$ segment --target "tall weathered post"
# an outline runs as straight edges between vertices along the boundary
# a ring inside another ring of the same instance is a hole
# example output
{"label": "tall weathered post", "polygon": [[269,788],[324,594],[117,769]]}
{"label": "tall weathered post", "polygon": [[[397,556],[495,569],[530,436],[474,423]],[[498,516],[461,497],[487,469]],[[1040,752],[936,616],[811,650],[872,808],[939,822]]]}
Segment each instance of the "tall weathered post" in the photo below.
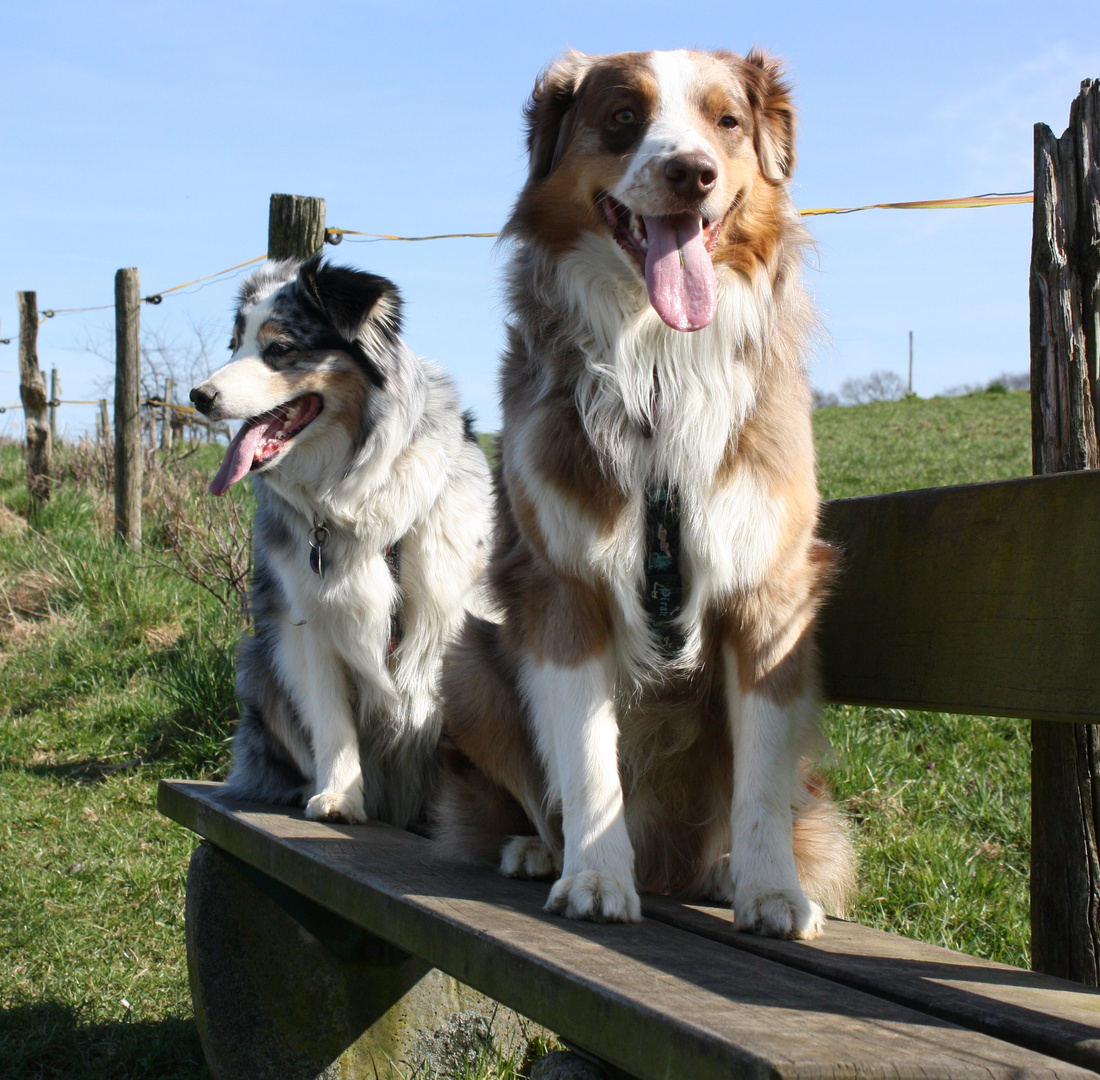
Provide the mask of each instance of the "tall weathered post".
{"label": "tall weathered post", "polygon": [[115,531],[130,547],[138,548],[141,542],[142,438],[140,397],[140,277],[136,267],[117,270],[115,281],[116,336],[115,427],[114,463],[115,467]]}
{"label": "tall weathered post", "polygon": [[20,380],[20,396],[23,407],[26,429],[27,455],[26,459],[27,481],[32,510],[50,497],[50,484],[51,445],[46,384],[39,366],[37,351],[38,314],[36,293],[32,291],[17,292],[20,327],[19,362]]}
{"label": "tall weathered post", "polygon": [[269,206],[268,257],[274,259],[298,258],[304,260],[322,249],[325,239],[325,223],[326,205],[324,199],[283,194],[272,194]]}
{"label": "tall weathered post", "polygon": [[[1086,80],[1071,108],[1069,126],[1059,140],[1043,123],[1035,126],[1035,194],[1030,285],[1033,472],[1042,474],[1100,467],[1100,125],[1100,81]],[[1031,908],[1033,966],[1035,970],[1092,985],[1100,985],[1100,727],[1036,721],[1032,722],[1032,841]]]}

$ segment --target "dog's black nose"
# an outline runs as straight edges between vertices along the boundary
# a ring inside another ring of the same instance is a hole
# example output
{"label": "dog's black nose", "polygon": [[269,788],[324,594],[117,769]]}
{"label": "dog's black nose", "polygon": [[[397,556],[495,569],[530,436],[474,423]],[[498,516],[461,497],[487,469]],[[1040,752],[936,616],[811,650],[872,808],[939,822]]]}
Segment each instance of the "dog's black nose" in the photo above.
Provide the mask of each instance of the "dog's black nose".
{"label": "dog's black nose", "polygon": [[211,392],[201,386],[192,389],[190,392],[190,399],[198,411],[203,414],[208,416],[213,406],[217,395],[216,391]]}
{"label": "dog's black nose", "polygon": [[701,153],[676,155],[667,162],[664,171],[667,182],[674,192],[682,198],[690,200],[700,200],[710,193],[716,184],[718,170],[715,162],[708,155]]}

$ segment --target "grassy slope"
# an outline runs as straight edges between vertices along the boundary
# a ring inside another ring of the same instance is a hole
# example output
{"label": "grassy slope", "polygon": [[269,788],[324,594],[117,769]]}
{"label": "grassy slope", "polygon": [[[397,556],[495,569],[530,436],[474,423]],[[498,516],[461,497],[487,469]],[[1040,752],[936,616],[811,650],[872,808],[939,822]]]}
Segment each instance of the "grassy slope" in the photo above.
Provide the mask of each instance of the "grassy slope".
{"label": "grassy slope", "polygon": [[[26,513],[18,449],[0,445],[0,867],[0,1077],[206,1078],[190,1011],[183,946],[183,884],[193,838],[155,813],[155,781],[163,775],[216,775],[224,760],[233,624],[207,594],[170,572],[121,553],[103,533],[110,517],[104,500],[70,478],[38,525],[48,541],[25,530],[5,508]],[[859,821],[864,861],[860,919],[1010,961],[1026,961],[1027,729],[1011,722],[837,708],[829,716],[839,761],[832,775],[839,795]],[[830,496],[1018,475],[1028,472],[1028,396],[1014,394],[824,410],[817,415],[823,491]],[[165,499],[147,499],[146,535],[156,546]],[[207,460],[183,475],[185,490],[201,491]]]}
{"label": "grassy slope", "polygon": [[[64,483],[37,524],[48,542],[6,515],[0,521],[0,898],[0,1077],[208,1077],[191,1014],[183,950],[183,881],[194,838],[155,813],[155,780],[160,776],[202,770],[224,755],[223,731],[207,722],[231,709],[232,627],[216,601],[176,575],[121,552],[104,534],[108,508],[75,482]],[[0,447],[0,505],[25,511],[21,461],[16,447]],[[146,532],[156,538],[158,506],[146,506]]]}
{"label": "grassy slope", "polygon": [[[833,707],[828,710],[830,737],[837,754],[831,778],[839,798],[857,822],[862,861],[859,895],[852,915],[861,922],[1020,966],[1029,964],[1028,870],[1030,845],[1029,725],[1013,720],[949,716],[912,711]],[[1030,395],[986,393],[955,399],[916,400],[820,410],[815,416],[821,490],[826,497],[844,497],[885,491],[1002,479],[1030,474]]]}

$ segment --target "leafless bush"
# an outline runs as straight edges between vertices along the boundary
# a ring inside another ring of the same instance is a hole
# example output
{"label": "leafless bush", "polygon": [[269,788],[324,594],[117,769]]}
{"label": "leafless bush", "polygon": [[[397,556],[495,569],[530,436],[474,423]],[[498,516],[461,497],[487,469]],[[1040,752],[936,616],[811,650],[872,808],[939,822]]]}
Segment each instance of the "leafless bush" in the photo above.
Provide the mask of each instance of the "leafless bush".
{"label": "leafless bush", "polygon": [[[143,401],[164,401],[170,380],[172,404],[188,406],[190,389],[205,379],[222,361],[218,354],[218,332],[209,325],[196,323],[191,326],[189,336],[168,339],[159,331],[143,331],[141,345],[141,397]],[[86,340],[84,350],[99,358],[113,370],[114,360],[114,346],[112,342]],[[160,412],[146,409],[143,418],[144,439],[151,443],[155,441],[157,428],[163,418]],[[97,384],[98,392],[110,401],[114,394],[113,375],[107,374]],[[193,438],[195,431],[185,413],[177,413],[175,417],[181,431],[186,426]],[[225,436],[228,425],[215,425],[212,430],[214,436]],[[200,416],[195,419],[205,435],[208,425]]]}
{"label": "leafless bush", "polygon": [[878,370],[863,378],[845,380],[840,387],[840,398],[844,403],[857,405],[878,401],[897,401],[904,397],[907,391],[906,382],[893,371]]}
{"label": "leafless bush", "polygon": [[812,405],[813,409],[836,406],[840,403],[837,394],[822,391],[815,387],[812,390]]}
{"label": "leafless bush", "polygon": [[59,482],[69,481],[87,489],[109,495],[113,492],[114,472],[114,453],[113,440],[108,439],[98,440],[85,437],[75,444],[66,444],[59,461],[58,478]]}
{"label": "leafless bush", "polygon": [[239,497],[214,498],[206,494],[207,478],[201,470],[187,463],[188,454],[165,463],[163,456],[150,453],[147,458],[146,482],[143,499],[148,507],[149,517],[160,522],[142,549],[146,556],[202,588],[216,598],[227,612],[249,621],[248,593],[252,567],[251,506]]}

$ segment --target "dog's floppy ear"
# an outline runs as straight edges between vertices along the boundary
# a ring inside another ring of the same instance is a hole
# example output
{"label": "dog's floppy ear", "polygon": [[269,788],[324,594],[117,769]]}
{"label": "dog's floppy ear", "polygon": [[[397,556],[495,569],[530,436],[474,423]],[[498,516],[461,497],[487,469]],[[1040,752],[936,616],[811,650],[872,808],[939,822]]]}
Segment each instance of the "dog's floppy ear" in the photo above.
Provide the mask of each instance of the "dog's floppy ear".
{"label": "dog's floppy ear", "polygon": [[591,61],[587,55],[571,50],[550,65],[539,77],[524,112],[528,133],[528,145],[530,165],[529,183],[543,179],[554,170],[572,136],[575,122],[573,109],[582,83]]}
{"label": "dog's floppy ear", "polygon": [[386,278],[350,268],[325,264],[319,252],[301,265],[299,279],[305,295],[318,307],[337,334],[364,365],[371,382],[381,388],[386,380],[376,358],[365,347],[373,336],[379,335],[389,343],[394,342],[401,331],[401,301],[396,286]]}
{"label": "dog's floppy ear", "polygon": [[745,58],[743,69],[749,98],[754,117],[755,147],[763,174],[770,180],[778,181],[791,177],[795,163],[795,115],[790,86],[785,80],[785,71],[783,62],[754,47]]}

